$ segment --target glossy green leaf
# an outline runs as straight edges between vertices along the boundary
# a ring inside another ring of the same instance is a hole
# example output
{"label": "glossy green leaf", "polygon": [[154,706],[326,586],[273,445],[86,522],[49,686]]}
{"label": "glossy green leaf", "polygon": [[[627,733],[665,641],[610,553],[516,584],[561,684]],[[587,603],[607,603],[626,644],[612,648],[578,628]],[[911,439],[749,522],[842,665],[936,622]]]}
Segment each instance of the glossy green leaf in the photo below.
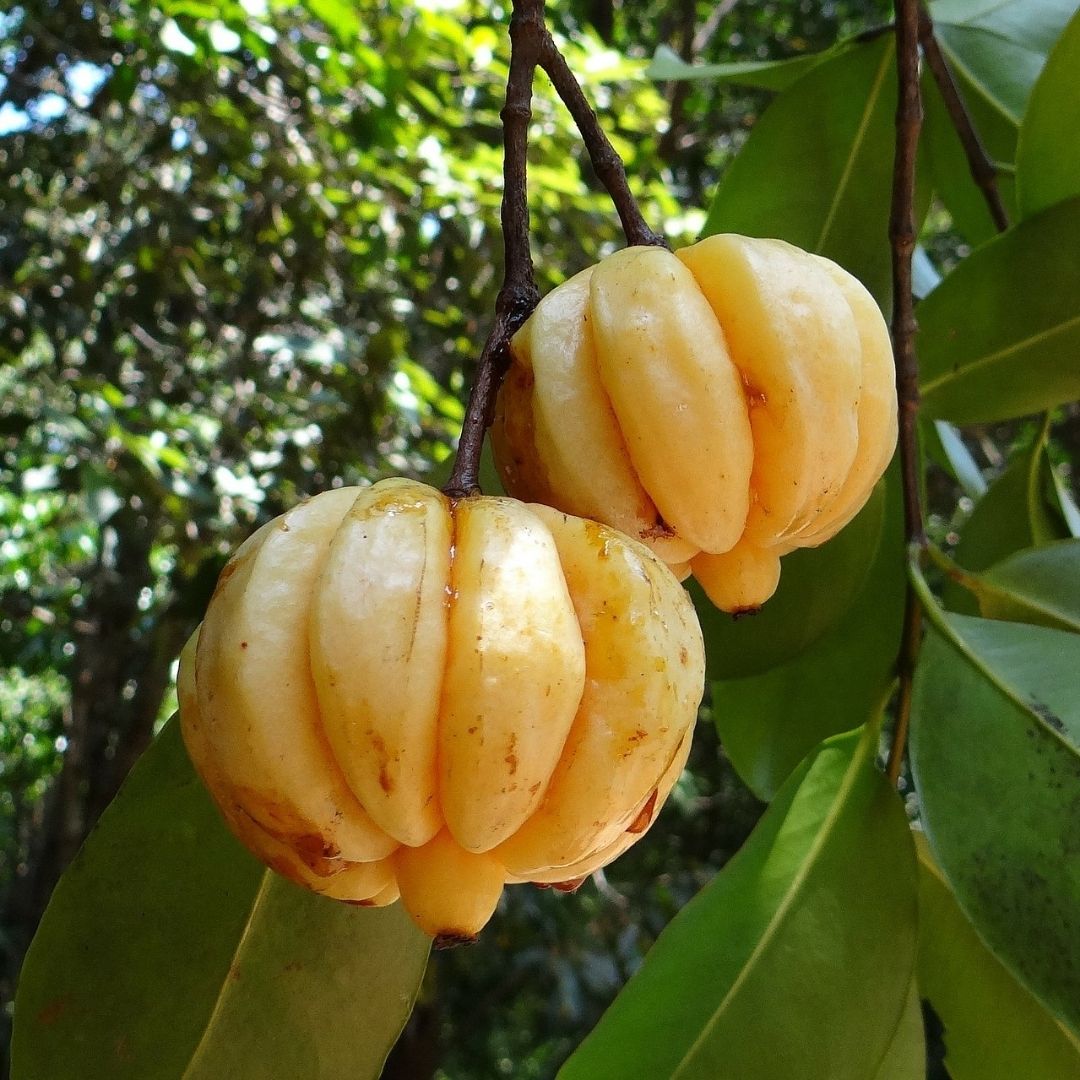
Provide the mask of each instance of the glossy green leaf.
{"label": "glossy green leaf", "polygon": [[[991,160],[1011,165],[1016,159],[1018,132],[1030,95],[1052,45],[1075,10],[1075,0],[943,0],[930,6],[940,43],[972,121]],[[971,243],[982,243],[997,233],[982,193],[971,178],[966,158],[930,73],[923,80],[925,109],[924,144],[933,185],[953,216],[955,225]],[[1016,218],[1015,182],[1007,172],[997,176],[997,185],[1010,218]]]}
{"label": "glossy green leaf", "polygon": [[1020,133],[1017,155],[1017,186],[1019,206],[1024,216],[1030,216],[1064,199],[1080,194],[1080,140],[1076,137],[1080,122],[1080,80],[1076,77],[1080,67],[1080,12],[1067,26],[1049,56],[1045,67],[1033,91]]}
{"label": "glossy green leaf", "polygon": [[864,730],[829,740],[797,770],[739,853],[672,921],[608,1012],[559,1074],[562,1080],[625,1080],[629,1077],[763,1080],[794,1076],[804,1080],[866,1080],[882,1065],[904,1012],[914,964],[916,919],[914,855],[902,803],[875,767],[876,730]]}
{"label": "glossy green leaf", "polygon": [[424,970],[429,943],[399,906],[368,910],[319,897],[264,869],[230,836],[186,757],[177,722],[172,722],[147,752],[57,887],[26,960],[16,1000],[13,1080],[125,1080],[279,1080],[283,1077],[374,1080],[409,1013]]}
{"label": "glossy green leaf", "polygon": [[940,444],[945,461],[967,495],[975,500],[985,494],[988,486],[978,465],[964,443],[956,427],[945,421],[938,420],[932,423],[932,430]]}
{"label": "glossy green leaf", "polygon": [[959,907],[952,892],[935,863],[923,836],[916,834],[916,847],[919,857],[919,914],[918,983],[922,996],[929,1001],[943,1024],[947,1066],[951,1080],[1016,1080],[1020,1077],[1037,1077],[1041,1080],[1070,1080],[1080,1074],[1080,1042],[1057,1022],[986,947]]}
{"label": "glossy green leaf", "polygon": [[1022,551],[995,565],[976,579],[975,588],[981,612],[987,618],[1035,624],[1080,633],[1080,540],[1070,539],[1041,548]]}
{"label": "glossy green leaf", "polygon": [[841,621],[860,592],[879,547],[884,517],[884,485],[880,485],[862,511],[841,533],[819,548],[802,549],[784,557],[778,592],[755,614],[736,618],[717,609],[694,582],[688,581],[705,639],[708,672],[711,678],[734,678],[761,673],[789,661],[819,640]]}
{"label": "glossy green leaf", "polygon": [[890,473],[886,494],[885,516],[876,556],[860,592],[839,624],[792,661],[756,676],[712,682],[713,715],[724,749],[740,776],[758,797],[768,802],[807,753],[824,738],[859,726],[878,713],[891,681],[899,639],[904,593],[902,526],[899,492],[894,473]]}
{"label": "glossy green leaf", "polygon": [[901,1019],[885,1057],[874,1076],[874,1080],[926,1080],[926,1048],[924,1027],[918,986],[914,978],[911,983]]}
{"label": "glossy green leaf", "polygon": [[758,61],[741,61],[713,64],[691,64],[682,59],[676,52],[666,45],[660,45],[644,74],[657,81],[710,80],[729,82],[770,90],[784,90],[818,64],[842,51],[845,46],[784,60]]}
{"label": "glossy green leaf", "polygon": [[[966,571],[982,572],[1019,551],[1052,543],[1070,537],[1068,524],[1062,512],[1053,481],[1054,474],[1046,450],[1049,428],[1045,423],[1030,446],[1017,455],[976,504],[971,515],[961,528],[960,541],[952,557]],[[978,614],[978,604],[972,592],[951,582],[945,588],[946,607],[965,614]]]}
{"label": "glossy green leaf", "polygon": [[922,397],[926,415],[960,423],[988,421],[1020,416],[1067,402],[1080,395],[1080,365],[1074,361],[1080,350],[1080,199],[1070,200],[1026,221],[970,254],[919,307],[919,339]]}
{"label": "glossy green leaf", "polygon": [[887,35],[844,51],[812,68],[806,75],[776,97],[757,122],[748,139],[721,181],[705,225],[705,235],[727,231],[783,239],[836,261],[862,280],[882,303],[890,296],[890,257],[886,239],[893,150],[896,83],[893,40]]}
{"label": "glossy green leaf", "polygon": [[1080,635],[1049,629],[938,613],[919,660],[914,694],[910,756],[924,826],[935,857],[953,888],[959,904],[992,950],[1044,1005],[1076,1033],[1080,1031],[1080,819],[1080,696],[1076,692],[1080,658]]}

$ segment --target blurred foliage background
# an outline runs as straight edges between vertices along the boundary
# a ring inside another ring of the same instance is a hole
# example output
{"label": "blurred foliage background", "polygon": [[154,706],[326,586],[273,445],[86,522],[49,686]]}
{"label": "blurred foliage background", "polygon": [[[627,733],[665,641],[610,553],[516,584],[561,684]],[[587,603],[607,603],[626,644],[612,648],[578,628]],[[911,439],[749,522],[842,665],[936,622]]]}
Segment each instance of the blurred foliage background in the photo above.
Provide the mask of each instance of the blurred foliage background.
{"label": "blurred foliage background", "polygon": [[[312,491],[396,473],[429,474],[447,459],[462,413],[461,398],[501,279],[499,114],[506,74],[508,5],[452,0],[145,0],[29,0],[0,13],[0,922],[0,996],[8,1007],[23,952],[58,877],[173,703],[174,658],[200,616],[227,552],[258,524]],[[548,1077],[599,1015],[665,922],[742,842],[761,809],[725,764],[710,724],[703,724],[693,759],[653,837],[573,896],[516,888],[479,946],[438,956],[388,1077]],[[784,57],[817,50],[888,18],[883,0],[739,2],[572,0],[548,12],[571,64],[599,109],[649,218],[678,243],[695,236],[716,181],[767,99],[763,93],[711,82],[652,83],[643,70],[659,45],[693,61]],[[530,139],[530,189],[538,277],[545,290],[621,243],[616,221],[566,117],[541,76]]]}

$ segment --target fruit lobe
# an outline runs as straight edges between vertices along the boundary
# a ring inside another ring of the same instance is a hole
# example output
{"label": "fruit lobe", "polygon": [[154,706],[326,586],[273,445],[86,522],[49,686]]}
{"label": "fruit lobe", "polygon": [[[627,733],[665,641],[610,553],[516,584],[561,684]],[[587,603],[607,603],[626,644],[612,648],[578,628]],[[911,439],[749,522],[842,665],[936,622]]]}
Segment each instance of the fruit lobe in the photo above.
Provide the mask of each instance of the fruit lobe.
{"label": "fruit lobe", "polygon": [[491,915],[506,882],[565,882],[604,866],[648,827],[685,762],[705,671],[701,636],[689,599],[667,567],[642,545],[605,526],[509,499],[477,497],[454,502],[424,484],[397,479],[318,495],[262,528],[240,548],[224,569],[205,620],[182,654],[179,682],[181,725],[190,755],[234,833],[277,871],[325,895],[371,905],[401,900],[426,933],[449,940],[473,936]]}
{"label": "fruit lobe", "polygon": [[833,263],[780,241],[719,234],[673,254],[660,248],[625,248],[575,277],[546,296],[511,343],[512,363],[497,404],[493,435],[494,456],[508,492],[541,498],[563,510],[611,523],[646,543],[681,574],[692,571],[718,607],[733,611],[757,608],[777,588],[782,554],[828,540],[859,511],[889,461],[896,442],[896,401],[888,331],[875,303],[859,282]]}

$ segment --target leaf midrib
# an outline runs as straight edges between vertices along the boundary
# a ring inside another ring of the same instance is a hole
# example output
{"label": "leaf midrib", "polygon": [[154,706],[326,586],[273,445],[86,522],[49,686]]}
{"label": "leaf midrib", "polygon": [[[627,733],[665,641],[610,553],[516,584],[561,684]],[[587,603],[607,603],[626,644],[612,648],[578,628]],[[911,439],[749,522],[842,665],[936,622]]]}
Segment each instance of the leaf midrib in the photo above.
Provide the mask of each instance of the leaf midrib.
{"label": "leaf midrib", "polygon": [[265,898],[274,875],[268,870],[263,870],[259,887],[253,899],[244,926],[225,971],[219,991],[209,1015],[202,1034],[180,1079],[191,1080],[195,1075],[192,1070],[198,1065],[210,1042],[215,1027],[224,1007],[226,1001],[236,981],[230,977],[248,944],[252,927],[255,923],[257,914]]}
{"label": "leaf midrib", "polygon": [[800,867],[783,898],[740,972],[703,1027],[700,1033],[676,1065],[670,1076],[670,1080],[677,1080],[698,1052],[711,1032],[719,1022],[729,1002],[734,998],[753,970],[757,960],[765,951],[777,934],[817,861],[818,856],[826,844],[846,802],[846,797],[853,786],[864,763],[871,740],[864,735],[857,747],[832,804]]}
{"label": "leaf midrib", "polygon": [[865,140],[871,117],[876,109],[881,92],[891,53],[886,48],[884,52],[854,138],[851,150],[842,172],[816,244],[813,249],[817,253],[821,253],[838,212],[840,203],[853,174],[855,161]]}

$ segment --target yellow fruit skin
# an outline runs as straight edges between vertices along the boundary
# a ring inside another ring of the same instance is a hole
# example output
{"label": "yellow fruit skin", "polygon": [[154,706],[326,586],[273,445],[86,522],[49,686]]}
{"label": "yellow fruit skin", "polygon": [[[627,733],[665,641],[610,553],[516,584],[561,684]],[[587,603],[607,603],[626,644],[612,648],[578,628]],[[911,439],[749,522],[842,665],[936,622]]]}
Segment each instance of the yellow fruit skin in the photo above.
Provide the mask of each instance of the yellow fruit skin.
{"label": "yellow fruit skin", "polygon": [[[782,554],[829,539],[860,510],[892,455],[896,439],[896,401],[889,335],[875,303],[859,282],[834,264],[779,241],[719,234],[673,254],[658,248],[630,248],[609,257],[549,294],[511,342],[513,362],[497,407],[499,426],[494,452],[508,492],[617,525],[643,539],[680,574],[690,567],[717,606],[730,611],[754,610],[776,590]],[[650,537],[632,507],[655,505],[667,530],[661,546]],[[603,485],[587,489],[593,461],[613,494],[605,498]],[[588,415],[570,404],[575,383],[590,406]],[[524,476],[545,477],[543,485],[519,484]]]}
{"label": "yellow fruit skin", "polygon": [[603,865],[642,834],[681,769],[700,696],[704,666],[701,637],[689,599],[665,564],[644,546],[608,527],[512,500],[478,497],[453,502],[424,484],[401,479],[319,495],[257,532],[228,563],[203,624],[182,653],[179,680],[181,726],[188,751],[233,833],[271,868],[328,897],[371,906],[401,900],[421,927],[437,938],[470,937],[488,920],[505,882]]}

